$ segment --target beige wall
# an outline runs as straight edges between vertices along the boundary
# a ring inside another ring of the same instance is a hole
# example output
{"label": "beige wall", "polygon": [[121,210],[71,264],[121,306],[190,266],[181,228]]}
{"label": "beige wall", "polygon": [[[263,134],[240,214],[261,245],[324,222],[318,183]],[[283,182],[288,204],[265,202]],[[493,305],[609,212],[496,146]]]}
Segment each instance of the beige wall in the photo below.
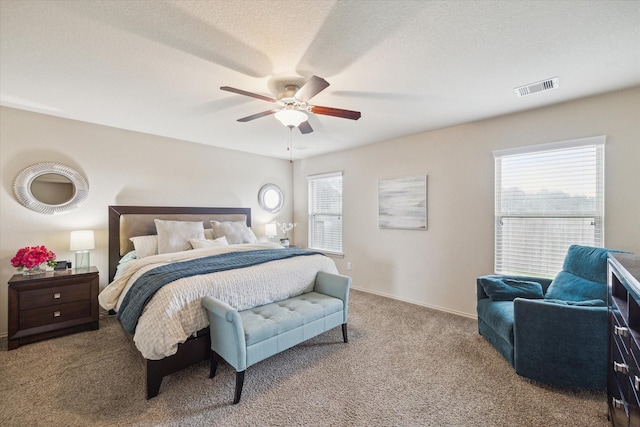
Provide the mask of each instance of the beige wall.
{"label": "beige wall", "polygon": [[[295,162],[293,176],[288,161],[279,160],[6,108],[0,110],[0,283],[6,283],[15,271],[9,261],[19,247],[43,244],[57,252],[59,259],[74,259],[68,247],[69,231],[88,228],[96,230],[96,249],[91,253],[92,261],[101,271],[101,285],[106,285],[107,257],[107,206],[115,204],[246,206],[253,208],[253,220],[258,236],[264,233],[259,225],[275,219],[257,207],[257,192],[262,185],[270,181],[284,188],[286,203],[283,213],[276,218],[288,222],[292,214],[299,225],[295,230],[295,244],[306,244],[307,175],[340,170],[344,171],[344,259],[336,259],[340,271],[354,277],[354,287],[473,317],[475,310],[475,277],[493,271],[493,150],[498,149],[606,134],[606,246],[640,252],[640,87],[543,109],[458,126]],[[25,167],[41,161],[63,162],[86,175],[91,189],[89,198],[78,211],[49,217],[23,208],[15,199],[12,188],[14,177]],[[377,179],[413,174],[428,174],[428,231],[380,230],[377,226]],[[0,286],[0,336],[7,334],[7,297],[6,286]],[[351,272],[346,269],[346,262],[353,263]]]}
{"label": "beige wall", "polygon": [[[344,171],[343,196],[344,259],[336,259],[340,271],[353,276],[353,287],[461,314],[475,316],[475,280],[478,275],[493,273],[494,221],[494,175],[493,150],[606,134],[605,192],[606,196],[605,246],[640,252],[640,87],[541,109],[462,125],[296,162],[294,169],[294,217],[301,226],[295,233],[300,238],[306,235],[306,176],[313,174],[340,170]],[[428,231],[418,231],[377,229],[377,184],[379,179],[413,174],[428,174]],[[347,271],[346,262],[352,263],[352,271]]]}
{"label": "beige wall", "polygon": [[[15,272],[9,261],[20,247],[43,244],[56,253],[59,259],[74,259],[74,254],[69,251],[69,234],[71,230],[92,229],[96,231],[96,249],[91,252],[91,261],[101,272],[101,287],[107,284],[107,205],[210,206],[251,207],[254,230],[260,238],[264,233],[263,224],[277,218],[283,221],[292,221],[292,168],[287,161],[101,126],[7,108],[0,108],[0,285],[0,315],[0,336],[7,336],[7,281]],[[13,193],[13,180],[24,167],[43,161],[61,162],[78,170],[87,178],[90,188],[89,197],[79,209],[67,214],[51,216],[30,211],[18,203]],[[285,208],[276,218],[258,207],[257,197],[260,187],[268,182],[278,184],[285,192]]]}

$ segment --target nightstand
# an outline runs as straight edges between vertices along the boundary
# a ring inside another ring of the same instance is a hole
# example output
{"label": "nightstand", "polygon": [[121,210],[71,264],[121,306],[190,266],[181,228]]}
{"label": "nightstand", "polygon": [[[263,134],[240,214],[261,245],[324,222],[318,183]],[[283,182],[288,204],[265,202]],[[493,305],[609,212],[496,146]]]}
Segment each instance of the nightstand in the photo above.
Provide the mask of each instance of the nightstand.
{"label": "nightstand", "polygon": [[85,269],[71,269],[63,271],[49,271],[43,274],[32,276],[17,274],[9,280],[8,295],[9,306],[8,315],[8,350],[16,349],[21,345],[86,330],[97,330],[99,326],[98,307],[99,273],[96,267]]}

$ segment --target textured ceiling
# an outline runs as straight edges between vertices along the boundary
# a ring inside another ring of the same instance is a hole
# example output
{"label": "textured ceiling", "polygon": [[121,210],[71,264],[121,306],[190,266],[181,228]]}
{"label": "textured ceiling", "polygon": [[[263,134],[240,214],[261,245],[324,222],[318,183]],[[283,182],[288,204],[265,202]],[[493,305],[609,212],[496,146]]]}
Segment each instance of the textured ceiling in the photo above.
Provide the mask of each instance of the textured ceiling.
{"label": "textured ceiling", "polygon": [[[254,0],[164,1],[57,1],[0,0],[0,101],[1,105],[104,125],[287,159],[287,146],[291,137],[294,158],[302,158],[467,122],[543,106],[640,84],[640,1],[321,1]],[[313,74],[323,77],[332,85],[312,99],[312,104],[362,111],[362,119],[355,121],[312,114],[309,120],[315,132],[303,136],[296,128],[291,132],[270,116],[242,124],[236,119],[273,108],[271,103],[218,90],[220,86],[230,86],[274,97],[286,82],[303,82]],[[557,76],[561,84],[557,90],[516,98],[512,88]]]}

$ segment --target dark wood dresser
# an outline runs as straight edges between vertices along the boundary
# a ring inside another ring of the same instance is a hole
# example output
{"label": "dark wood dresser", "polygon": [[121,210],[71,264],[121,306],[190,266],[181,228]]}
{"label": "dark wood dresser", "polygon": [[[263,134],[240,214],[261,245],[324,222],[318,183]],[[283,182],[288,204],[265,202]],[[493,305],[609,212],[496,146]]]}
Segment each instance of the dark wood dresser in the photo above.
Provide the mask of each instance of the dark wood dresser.
{"label": "dark wood dresser", "polygon": [[607,389],[609,412],[609,418],[615,427],[640,427],[640,270],[640,256],[633,254],[609,253],[608,270],[609,343],[609,353],[607,378],[608,382]]}
{"label": "dark wood dresser", "polygon": [[52,271],[33,276],[15,275],[9,280],[8,295],[9,308],[8,331],[8,350],[15,349],[22,345],[50,338],[86,330],[95,330],[99,328],[99,313],[97,296],[99,289],[99,272],[94,266],[87,269],[71,269],[63,271]]}

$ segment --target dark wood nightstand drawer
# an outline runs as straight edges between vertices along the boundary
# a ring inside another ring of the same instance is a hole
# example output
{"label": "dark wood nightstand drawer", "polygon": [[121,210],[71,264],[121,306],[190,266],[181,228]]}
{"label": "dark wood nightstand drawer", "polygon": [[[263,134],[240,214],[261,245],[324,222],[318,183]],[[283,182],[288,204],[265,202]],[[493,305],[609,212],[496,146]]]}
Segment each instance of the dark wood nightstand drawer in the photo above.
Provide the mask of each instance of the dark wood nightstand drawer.
{"label": "dark wood nightstand drawer", "polygon": [[88,300],[63,304],[20,311],[20,329],[28,329],[53,323],[57,323],[91,316],[91,302]]}
{"label": "dark wood nightstand drawer", "polygon": [[89,300],[91,296],[91,288],[84,283],[79,284],[38,289],[20,292],[19,298],[20,300],[20,310],[29,310],[40,307],[45,307],[63,304],[75,301]]}

